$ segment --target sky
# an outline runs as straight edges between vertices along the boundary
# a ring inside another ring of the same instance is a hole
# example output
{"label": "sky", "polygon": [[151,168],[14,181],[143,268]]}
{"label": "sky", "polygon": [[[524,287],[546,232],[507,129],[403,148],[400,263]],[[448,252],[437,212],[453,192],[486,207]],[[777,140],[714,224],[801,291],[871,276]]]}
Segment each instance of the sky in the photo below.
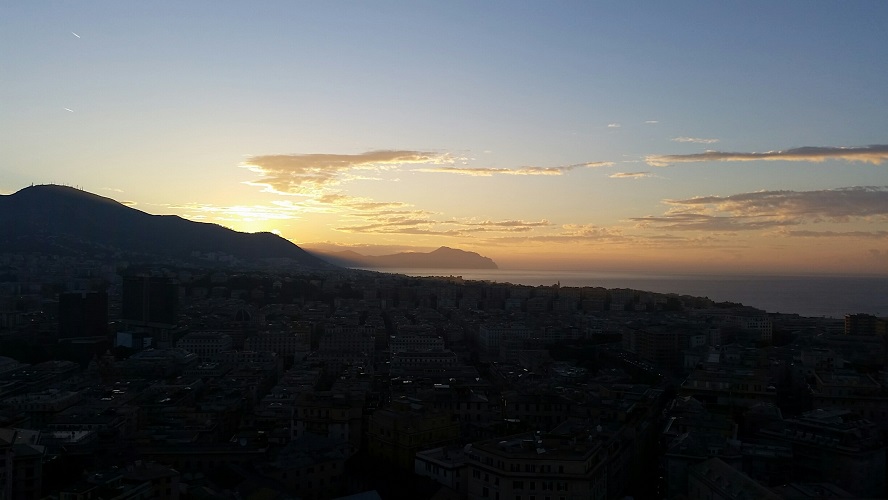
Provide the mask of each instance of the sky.
{"label": "sky", "polygon": [[70,184],[153,214],[173,214],[246,232],[273,231],[305,248],[379,254],[450,246],[492,257],[501,268],[706,273],[888,275],[888,2],[806,1],[693,2],[366,1],[2,2],[0,11],[0,193],[9,194],[32,184]]}

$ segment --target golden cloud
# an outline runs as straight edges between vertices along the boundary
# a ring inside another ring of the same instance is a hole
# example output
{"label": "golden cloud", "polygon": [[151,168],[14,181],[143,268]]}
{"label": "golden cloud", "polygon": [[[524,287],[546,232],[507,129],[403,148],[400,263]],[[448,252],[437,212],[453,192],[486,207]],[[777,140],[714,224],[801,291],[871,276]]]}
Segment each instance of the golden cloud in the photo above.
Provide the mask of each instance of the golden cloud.
{"label": "golden cloud", "polygon": [[265,191],[281,194],[295,194],[312,195],[317,194],[324,188],[335,185],[347,179],[350,171],[358,169],[371,169],[382,170],[405,164],[436,164],[449,163],[453,160],[449,155],[431,152],[402,150],[380,150],[351,155],[345,154],[298,154],[253,156],[244,161],[241,166],[261,176],[257,181],[247,181],[248,185],[263,187]]}
{"label": "golden cloud", "polygon": [[540,176],[553,176],[562,175],[566,172],[579,168],[592,168],[612,166],[614,162],[588,162],[579,164],[556,167],[546,167],[528,166],[515,169],[503,168],[458,167],[449,167],[423,168],[416,169],[413,171],[429,173],[446,173],[462,175],[489,177],[495,175],[517,175]]}
{"label": "golden cloud", "polygon": [[621,172],[615,173],[610,175],[609,178],[614,178],[623,179],[627,178],[632,179],[637,179],[650,177],[654,176],[649,172]]}
{"label": "golden cloud", "polygon": [[772,151],[761,153],[743,153],[710,151],[696,154],[678,155],[652,155],[646,157],[646,162],[652,166],[666,166],[676,163],[687,163],[713,161],[797,161],[820,162],[828,160],[839,160],[879,164],[888,159],[888,145],[873,145],[864,147],[804,147],[780,151]]}

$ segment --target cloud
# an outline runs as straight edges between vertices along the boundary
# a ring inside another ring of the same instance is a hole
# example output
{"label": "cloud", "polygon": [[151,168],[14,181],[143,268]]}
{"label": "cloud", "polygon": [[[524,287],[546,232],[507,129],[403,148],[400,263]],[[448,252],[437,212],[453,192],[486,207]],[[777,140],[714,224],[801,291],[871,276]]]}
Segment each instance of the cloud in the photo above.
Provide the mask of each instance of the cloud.
{"label": "cloud", "polygon": [[485,244],[501,246],[532,243],[565,243],[569,244],[625,242],[629,240],[620,229],[599,226],[588,224],[566,224],[561,226],[561,231],[553,234],[493,237],[484,240]]}
{"label": "cloud", "polygon": [[876,164],[880,164],[888,159],[888,145],[872,145],[863,147],[804,147],[780,151],[743,153],[710,151],[696,154],[678,155],[652,155],[646,157],[646,162],[652,166],[665,166],[675,163],[686,163],[712,161],[797,161],[820,162],[828,160],[840,160]]}
{"label": "cloud", "polygon": [[440,164],[453,162],[453,158],[446,154],[420,151],[398,150],[381,150],[352,155],[344,154],[302,154],[253,156],[244,161],[241,166],[261,176],[259,180],[246,182],[248,185],[264,187],[264,191],[282,194],[297,194],[310,195],[317,194],[321,189],[338,184],[348,178],[348,173],[354,169],[381,170],[405,164]]}
{"label": "cloud", "polygon": [[783,234],[793,237],[812,238],[851,238],[874,239],[888,239],[888,231],[847,231],[843,232],[831,231],[800,231],[787,231]]}
{"label": "cloud", "polygon": [[235,222],[273,220],[289,220],[301,218],[299,213],[305,211],[303,206],[278,204],[266,205],[249,205],[217,206],[209,204],[188,204],[170,207],[184,211],[183,216],[189,219],[199,220],[210,219],[218,221]]}
{"label": "cloud", "polygon": [[615,129],[621,127],[621,124],[617,123],[609,123],[607,126],[607,128]]}
{"label": "cloud", "polygon": [[805,191],[764,191],[737,194],[729,196],[706,196],[680,200],[665,200],[668,204],[681,207],[683,211],[690,208],[729,213],[733,215],[742,216],[798,217],[816,221],[827,219],[837,221],[843,221],[853,217],[857,218],[888,215],[888,186],[878,187],[851,187],[827,190]]}
{"label": "cloud", "polygon": [[423,168],[413,169],[417,172],[432,173],[444,173],[473,176],[488,177],[495,175],[516,175],[539,176],[557,176],[578,168],[594,168],[612,166],[614,162],[588,162],[578,164],[556,167],[544,167],[528,166],[515,169],[501,168],[457,167],[448,167],[448,166],[429,168]]}
{"label": "cloud", "polygon": [[759,230],[768,228],[784,226],[794,222],[764,218],[729,216],[719,216],[691,213],[674,213],[661,216],[651,216],[629,219],[637,223],[639,228],[648,228],[655,227],[659,229],[674,230],[691,230],[727,232],[753,230]]}
{"label": "cloud", "polygon": [[432,228],[433,221],[414,221],[413,223],[395,224],[386,223],[362,225],[358,226],[344,226],[334,228],[339,231],[351,233],[401,234],[420,235],[448,236],[452,237],[459,236],[463,236],[464,232],[456,229],[444,230]]}
{"label": "cloud", "polygon": [[352,233],[411,234],[415,234],[468,237],[479,233],[514,233],[527,232],[539,227],[552,226],[548,220],[532,221],[513,220],[491,221],[465,221],[454,219],[441,221],[430,218],[429,213],[418,211],[414,213],[406,213],[402,215],[375,214],[364,218],[370,224],[359,224],[336,227],[337,230]]}
{"label": "cloud", "polygon": [[[863,219],[888,216],[888,187],[849,187],[837,189],[810,191],[763,191],[725,196],[705,196],[679,200],[663,200],[673,208],[660,216],[649,216],[629,219],[640,227],[679,230],[728,231],[757,230],[798,225],[803,223],[836,222],[847,222],[853,219]],[[800,236],[807,233],[795,233]]]}
{"label": "cloud", "polygon": [[706,138],[684,137],[678,137],[671,139],[674,142],[687,143],[691,143],[710,144],[719,142],[719,139],[711,138]]}
{"label": "cloud", "polygon": [[323,204],[331,204],[360,211],[371,211],[386,210],[410,206],[402,202],[377,202],[364,198],[352,197],[338,193],[329,193],[317,197],[314,201]]}
{"label": "cloud", "polygon": [[643,123],[648,124],[657,124],[660,122],[657,120],[647,120]]}
{"label": "cloud", "polygon": [[610,175],[609,178],[614,178],[623,179],[627,178],[632,179],[639,179],[653,176],[650,172],[619,172]]}
{"label": "cloud", "polygon": [[527,227],[525,228],[552,226],[551,224],[547,219],[543,219],[539,221],[504,220],[502,221],[488,221],[490,220],[479,222],[464,222],[460,224],[468,226],[497,227],[504,228]]}

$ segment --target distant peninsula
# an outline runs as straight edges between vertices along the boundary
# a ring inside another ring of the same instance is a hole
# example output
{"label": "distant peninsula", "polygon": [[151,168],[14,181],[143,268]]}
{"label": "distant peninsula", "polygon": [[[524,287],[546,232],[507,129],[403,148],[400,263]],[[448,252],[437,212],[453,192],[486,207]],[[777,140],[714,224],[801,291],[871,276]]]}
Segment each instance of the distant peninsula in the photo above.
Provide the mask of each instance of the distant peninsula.
{"label": "distant peninsula", "polygon": [[443,246],[431,252],[403,252],[389,255],[373,256],[363,255],[350,250],[339,252],[324,253],[314,252],[318,257],[332,264],[345,267],[372,268],[413,268],[436,269],[498,269],[497,265],[492,259],[482,256],[476,253]]}

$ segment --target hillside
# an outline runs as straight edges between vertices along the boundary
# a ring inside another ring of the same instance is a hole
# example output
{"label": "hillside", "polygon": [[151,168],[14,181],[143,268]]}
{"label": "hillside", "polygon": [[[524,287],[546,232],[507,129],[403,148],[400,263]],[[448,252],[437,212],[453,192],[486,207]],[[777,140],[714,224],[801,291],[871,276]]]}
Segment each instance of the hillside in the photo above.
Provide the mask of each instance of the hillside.
{"label": "hillside", "polygon": [[291,242],[272,233],[241,233],[215,224],[194,222],[174,215],[152,215],[124,205],[114,200],[66,186],[50,185],[39,185],[23,189],[13,194],[0,196],[0,246],[6,252],[39,252],[67,255],[87,255],[99,252],[132,256],[189,259],[194,252],[227,254],[242,259],[287,258],[307,267],[330,268],[329,264],[306,252]]}

